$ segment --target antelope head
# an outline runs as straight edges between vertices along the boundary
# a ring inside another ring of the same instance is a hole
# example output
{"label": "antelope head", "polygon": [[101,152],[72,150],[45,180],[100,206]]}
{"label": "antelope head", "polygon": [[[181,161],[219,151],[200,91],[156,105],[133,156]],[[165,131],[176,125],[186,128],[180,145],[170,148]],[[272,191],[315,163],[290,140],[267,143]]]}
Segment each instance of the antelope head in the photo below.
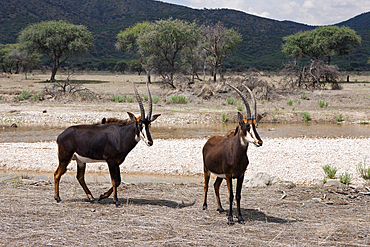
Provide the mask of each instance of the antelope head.
{"label": "antelope head", "polygon": [[146,81],[146,85],[148,94],[149,110],[147,115],[145,115],[145,111],[142,102],[142,100],[133,82],[132,80],[132,82],[137,100],[140,108],[141,116],[137,118],[131,113],[128,113],[131,120],[136,122],[137,126],[136,130],[136,134],[135,138],[137,142],[141,140],[146,144],[146,145],[151,146],[153,145],[153,141],[150,132],[150,128],[151,122],[155,121],[160,115],[161,114],[157,114],[152,116],[152,100],[148,84]]}
{"label": "antelope head", "polygon": [[238,127],[242,132],[241,142],[245,144],[249,143],[253,143],[254,145],[258,147],[262,146],[263,142],[260,137],[257,131],[257,122],[256,117],[257,113],[256,102],[254,95],[250,89],[246,86],[243,83],[243,85],[248,91],[251,96],[253,104],[253,114],[251,114],[251,111],[248,103],[245,96],[235,87],[227,83],[226,84],[235,90],[239,95],[242,99],[245,105],[247,113],[247,119],[244,118],[242,114],[238,111],[238,119],[239,125]]}

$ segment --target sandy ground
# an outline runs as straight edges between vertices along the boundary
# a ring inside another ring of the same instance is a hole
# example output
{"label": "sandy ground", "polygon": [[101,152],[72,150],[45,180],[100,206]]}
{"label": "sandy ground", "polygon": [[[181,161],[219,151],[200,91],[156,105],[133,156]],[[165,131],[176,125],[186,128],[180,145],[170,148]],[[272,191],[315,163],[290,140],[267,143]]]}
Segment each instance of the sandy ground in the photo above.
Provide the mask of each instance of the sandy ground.
{"label": "sandy ground", "polygon": [[[247,152],[251,162],[246,174],[263,171],[282,180],[288,180],[300,185],[292,189],[282,188],[278,185],[265,188],[242,188],[242,213],[246,221],[244,225],[237,224],[228,228],[226,214],[216,213],[216,203],[211,185],[207,211],[201,211],[203,200],[202,163],[201,150],[206,138],[155,139],[152,148],[139,143],[121,166],[122,176],[166,175],[164,179],[131,182],[127,180],[119,188],[118,196],[121,206],[116,208],[110,198],[92,204],[85,201],[86,196],[76,179],[62,179],[61,186],[62,203],[55,203],[53,197],[53,182],[48,180],[57,166],[56,141],[0,142],[0,245],[7,246],[104,246],[108,245],[121,246],[342,246],[370,246],[369,223],[369,195],[356,169],[358,164],[370,156],[370,138],[266,138],[262,137],[264,145],[258,148],[251,146]],[[133,95],[128,76],[83,74],[81,78],[100,81],[86,84],[88,88],[100,95],[102,99],[91,103],[70,100],[18,101],[12,99],[27,88],[33,94],[41,92],[46,83],[38,83],[48,75],[35,74],[25,81],[21,76],[8,75],[0,78],[0,126],[7,129],[12,123],[22,126],[66,127],[73,124],[98,122],[102,117],[127,118],[126,112],[131,111],[138,115],[137,103],[114,103],[109,100],[112,94]],[[300,100],[300,92],[284,94],[269,102],[258,101],[258,112],[266,113],[265,122],[293,123],[302,122],[301,114],[306,111],[311,112],[312,122],[336,123],[335,118],[342,112],[345,124],[367,123],[370,119],[370,87],[365,78],[359,77],[357,82],[343,85],[343,90],[306,91],[311,100]],[[236,107],[225,103],[225,97],[209,101],[199,99],[190,93],[182,91],[164,91],[156,83],[152,88],[152,95],[169,98],[171,94],[185,95],[193,100],[184,106],[161,101],[154,105],[154,113],[162,113],[157,124],[203,124],[221,121],[221,113],[226,112],[230,120],[236,114]],[[322,166],[328,164],[336,166],[339,174],[346,172],[353,174],[353,186],[333,188],[321,186],[307,186],[324,177]],[[87,174],[96,174],[96,179],[88,180],[88,186],[96,197],[110,187],[106,163],[88,164]],[[221,188],[221,198],[224,208],[228,208],[226,187],[224,182]],[[75,176],[76,165],[73,161],[66,176]],[[317,103],[318,99],[329,101],[328,107],[320,108]],[[28,175],[32,173],[47,174],[48,178]],[[139,91],[145,94],[145,87],[139,85]],[[289,99],[293,100],[293,106],[286,105]],[[99,180],[100,175],[107,180]],[[142,77],[133,80],[146,80]]]}

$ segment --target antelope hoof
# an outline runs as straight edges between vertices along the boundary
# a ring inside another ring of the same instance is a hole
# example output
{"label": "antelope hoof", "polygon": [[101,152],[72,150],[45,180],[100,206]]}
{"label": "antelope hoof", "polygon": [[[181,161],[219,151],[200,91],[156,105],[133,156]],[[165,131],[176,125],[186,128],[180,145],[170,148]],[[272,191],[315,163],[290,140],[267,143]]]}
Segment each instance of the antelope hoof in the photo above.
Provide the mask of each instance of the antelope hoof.
{"label": "antelope hoof", "polygon": [[225,211],[222,207],[221,207],[216,210],[220,213],[221,213]]}
{"label": "antelope hoof", "polygon": [[233,217],[231,216],[229,216],[228,219],[228,224],[229,226],[234,225]]}
{"label": "antelope hoof", "polygon": [[99,201],[106,198],[107,197],[103,194],[101,194],[98,200]]}
{"label": "antelope hoof", "polygon": [[114,202],[116,207],[119,207],[120,205],[119,201],[117,200],[118,201]]}
{"label": "antelope hoof", "polygon": [[206,210],[207,208],[207,204],[204,204],[203,206],[203,210]]}
{"label": "antelope hoof", "polygon": [[88,198],[88,201],[91,203],[95,203],[95,198],[91,197],[93,198]]}
{"label": "antelope hoof", "polygon": [[59,196],[57,197],[55,197],[55,199],[57,202],[57,203],[61,202],[61,200]]}
{"label": "antelope hoof", "polygon": [[244,219],[242,217],[238,217],[238,223],[240,224],[244,224]]}

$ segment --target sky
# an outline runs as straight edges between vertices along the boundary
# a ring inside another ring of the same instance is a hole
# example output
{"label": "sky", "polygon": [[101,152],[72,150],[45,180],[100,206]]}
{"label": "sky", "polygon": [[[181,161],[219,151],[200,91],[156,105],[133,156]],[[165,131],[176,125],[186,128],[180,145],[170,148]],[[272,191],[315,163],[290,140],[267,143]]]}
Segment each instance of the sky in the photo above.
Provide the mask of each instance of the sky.
{"label": "sky", "polygon": [[251,0],[159,0],[159,1],[200,9],[206,8],[211,9],[224,8],[242,11],[246,13],[281,21],[287,20],[310,25],[330,25],[345,21],[360,14],[370,11],[370,0],[257,0],[259,1]]}

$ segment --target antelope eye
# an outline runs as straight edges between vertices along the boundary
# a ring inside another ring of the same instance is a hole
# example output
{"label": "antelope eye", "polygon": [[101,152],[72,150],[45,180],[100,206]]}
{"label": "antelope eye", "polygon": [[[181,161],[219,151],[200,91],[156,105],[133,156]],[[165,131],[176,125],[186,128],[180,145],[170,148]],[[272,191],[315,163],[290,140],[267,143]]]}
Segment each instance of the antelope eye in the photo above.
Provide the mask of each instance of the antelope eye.
{"label": "antelope eye", "polygon": [[247,131],[249,132],[251,128],[249,124],[247,124],[246,127]]}

